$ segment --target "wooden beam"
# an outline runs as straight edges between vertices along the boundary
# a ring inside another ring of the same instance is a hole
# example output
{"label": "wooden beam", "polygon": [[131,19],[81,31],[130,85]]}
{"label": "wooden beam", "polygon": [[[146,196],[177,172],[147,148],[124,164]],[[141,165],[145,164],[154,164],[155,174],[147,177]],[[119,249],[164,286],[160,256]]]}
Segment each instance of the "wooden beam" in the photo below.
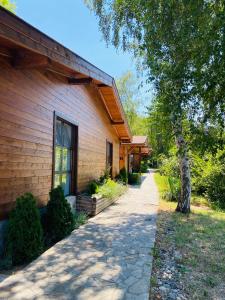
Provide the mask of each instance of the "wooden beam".
{"label": "wooden beam", "polygon": [[68,79],[68,83],[72,85],[88,85],[92,83],[93,79],[89,77],[90,78],[70,78]]}
{"label": "wooden beam", "polygon": [[0,46],[0,56],[9,57],[11,58],[12,56],[11,52],[6,48]]}
{"label": "wooden beam", "polygon": [[22,50],[16,50],[12,58],[12,64],[14,68],[19,69],[28,69],[43,68],[43,67],[47,68],[49,65],[50,61],[47,57]]}
{"label": "wooden beam", "polygon": [[122,119],[122,121],[111,121],[111,124],[114,125],[123,125],[125,123]]}
{"label": "wooden beam", "polygon": [[108,85],[104,84],[97,84],[97,86],[101,88],[102,87],[108,87]]}
{"label": "wooden beam", "polygon": [[36,53],[49,57],[53,61],[57,62],[62,65],[69,68],[73,71],[77,71],[82,74],[94,78],[99,81],[108,85],[112,85],[112,77],[107,74],[96,67],[79,56],[55,41],[49,37],[27,23],[13,14],[10,13],[6,10],[0,7],[0,37],[4,38],[11,42],[15,43],[19,47],[23,47]]}

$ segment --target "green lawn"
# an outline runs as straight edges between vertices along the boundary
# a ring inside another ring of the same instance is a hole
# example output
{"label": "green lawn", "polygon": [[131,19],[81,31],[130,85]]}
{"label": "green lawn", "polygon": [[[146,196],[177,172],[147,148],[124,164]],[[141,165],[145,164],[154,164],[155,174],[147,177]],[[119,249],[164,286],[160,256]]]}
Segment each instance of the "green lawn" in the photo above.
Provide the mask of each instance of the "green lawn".
{"label": "green lawn", "polygon": [[[191,214],[185,215],[174,212],[176,206],[176,202],[170,202],[160,199],[160,208],[158,222],[158,229],[156,243],[157,254],[161,248],[166,249],[173,244],[182,255],[180,260],[182,276],[181,278],[184,289],[189,298],[187,299],[224,299],[225,283],[225,212],[216,211],[211,209],[205,198],[195,196],[192,200]],[[155,179],[158,186],[160,194],[166,191],[168,186],[167,178],[156,172]],[[160,258],[155,255],[154,269],[160,268]],[[170,235],[166,235],[168,227],[173,229]],[[156,281],[154,273],[153,272],[152,281]]]}

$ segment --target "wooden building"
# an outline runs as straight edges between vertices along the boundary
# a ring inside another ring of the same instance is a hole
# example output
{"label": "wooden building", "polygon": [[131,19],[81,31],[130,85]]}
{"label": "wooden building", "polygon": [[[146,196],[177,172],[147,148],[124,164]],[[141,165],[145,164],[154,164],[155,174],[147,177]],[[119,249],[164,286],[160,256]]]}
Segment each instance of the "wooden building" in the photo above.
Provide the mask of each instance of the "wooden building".
{"label": "wooden building", "polygon": [[127,167],[127,148],[125,144],[131,142],[131,136],[117,90],[114,79],[104,72],[11,13],[0,7],[0,219],[5,219],[15,203],[16,198],[25,192],[31,192],[37,197],[40,207],[46,205],[50,189],[59,184],[63,185],[66,197],[72,202],[76,194],[85,189],[89,181],[100,176],[108,163],[111,167],[112,176],[116,175],[122,167]]}
{"label": "wooden building", "polygon": [[122,143],[122,147],[123,145],[125,147],[128,160],[128,171],[131,172],[139,172],[141,164],[142,159],[150,154],[151,150],[149,146],[147,136],[133,136],[131,140],[131,142]]}

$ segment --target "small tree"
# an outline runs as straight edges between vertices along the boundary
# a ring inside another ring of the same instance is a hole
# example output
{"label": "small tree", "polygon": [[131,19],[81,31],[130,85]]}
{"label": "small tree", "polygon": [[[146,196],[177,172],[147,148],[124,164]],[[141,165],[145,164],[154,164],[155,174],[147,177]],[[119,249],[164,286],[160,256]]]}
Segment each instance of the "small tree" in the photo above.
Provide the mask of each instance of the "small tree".
{"label": "small tree", "polygon": [[16,207],[11,213],[9,219],[7,238],[7,252],[6,254],[12,258],[13,265],[28,262],[34,259],[42,253],[43,247],[43,234],[41,224],[39,211],[36,205],[36,200],[31,193],[27,193],[20,197],[16,199]]}
{"label": "small tree", "polygon": [[50,199],[47,205],[46,218],[45,224],[46,226],[46,237],[49,244],[55,243],[59,241],[71,233],[74,228],[74,220],[70,205],[65,198],[62,187],[58,186],[58,187],[53,189],[50,193]]}

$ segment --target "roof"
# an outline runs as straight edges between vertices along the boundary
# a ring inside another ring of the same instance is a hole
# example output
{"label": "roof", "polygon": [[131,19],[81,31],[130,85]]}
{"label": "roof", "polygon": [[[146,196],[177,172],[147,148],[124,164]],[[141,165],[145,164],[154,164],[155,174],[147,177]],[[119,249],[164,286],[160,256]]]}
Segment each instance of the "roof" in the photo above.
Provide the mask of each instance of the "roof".
{"label": "roof", "polygon": [[132,139],[131,144],[140,144],[147,145],[147,136],[133,136]]}
{"label": "roof", "polygon": [[12,64],[17,68],[41,68],[58,74],[68,78],[68,84],[91,84],[99,94],[103,102],[112,124],[115,129],[120,140],[130,142],[131,140],[131,134],[120,99],[114,78],[87,61],[59,43],[7,10],[0,6],[0,55],[8,57],[12,60]]}

